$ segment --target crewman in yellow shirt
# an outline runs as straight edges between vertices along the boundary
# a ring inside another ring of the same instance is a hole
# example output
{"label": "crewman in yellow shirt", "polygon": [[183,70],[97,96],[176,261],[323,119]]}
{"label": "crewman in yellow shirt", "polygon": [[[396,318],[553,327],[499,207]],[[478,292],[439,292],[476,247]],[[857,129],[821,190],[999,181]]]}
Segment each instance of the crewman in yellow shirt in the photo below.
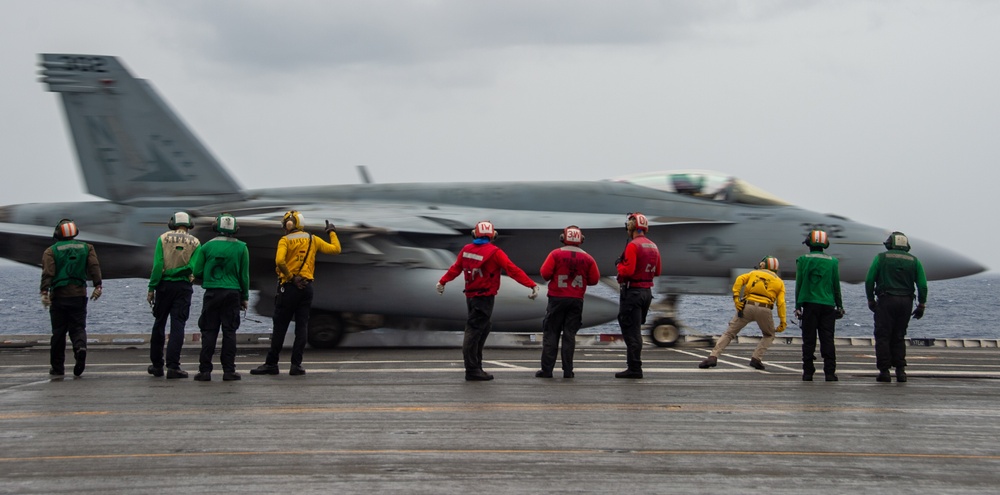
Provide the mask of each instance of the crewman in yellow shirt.
{"label": "crewman in yellow shirt", "polygon": [[[699,363],[699,368],[715,367],[720,354],[745,326],[751,322],[756,322],[761,330],[763,337],[753,353],[749,365],[755,369],[764,370],[762,358],[775,336],[775,332],[783,332],[786,326],[785,288],[782,279],[778,275],[779,263],[776,257],[767,256],[761,260],[756,269],[738,277],[733,285],[734,303],[737,313],[730,322],[727,330],[721,337],[708,358]],[[780,323],[776,330],[773,323],[772,309],[777,306]]]}
{"label": "crewman in yellow shirt", "polygon": [[250,371],[254,375],[275,375],[279,373],[278,360],[290,322],[295,319],[295,335],[291,358],[290,375],[305,375],[305,370],[302,366],[303,353],[307,340],[308,324],[313,296],[313,283],[316,253],[321,253],[334,255],[341,253],[341,246],[334,225],[327,221],[325,231],[329,236],[330,242],[304,231],[305,220],[301,213],[293,210],[284,214],[281,225],[287,234],[279,240],[275,261],[279,284],[274,311],[271,345],[264,364]]}

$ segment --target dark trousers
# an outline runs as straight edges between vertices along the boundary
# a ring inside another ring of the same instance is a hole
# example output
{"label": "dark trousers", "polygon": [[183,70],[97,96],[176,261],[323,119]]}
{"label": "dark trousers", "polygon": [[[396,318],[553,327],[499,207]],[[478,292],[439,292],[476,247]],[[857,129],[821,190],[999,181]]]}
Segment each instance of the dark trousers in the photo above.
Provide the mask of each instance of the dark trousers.
{"label": "dark trousers", "polygon": [[272,323],[271,345],[265,363],[269,365],[277,365],[289,325],[294,318],[295,324],[295,336],[292,349],[291,362],[292,366],[301,366],[304,350],[307,342],[309,317],[313,296],[313,288],[311,283],[300,289],[293,283],[286,283],[279,288]]}
{"label": "dark trousers", "polygon": [[643,342],[641,332],[641,327],[645,322],[652,299],[651,288],[629,288],[621,291],[620,296],[620,304],[618,320],[623,338],[627,348],[627,366],[630,371],[642,371],[641,352]]}
{"label": "dark trousers", "polygon": [[802,348],[803,373],[811,375],[815,372],[814,360],[817,336],[819,340],[821,355],[824,361],[823,369],[825,374],[830,375],[834,374],[836,370],[836,355],[834,339],[835,335],[835,324],[837,315],[836,308],[832,306],[804,302],[803,307],[801,325],[803,343]]}
{"label": "dark trousers", "polygon": [[236,350],[236,332],[240,324],[240,309],[241,295],[239,290],[231,289],[205,289],[202,311],[198,324],[201,331],[202,343],[199,368],[199,372],[211,372],[213,368],[212,359],[214,355],[220,328],[222,332],[222,348],[220,359],[224,372],[231,373],[236,371],[235,362]]}
{"label": "dark trousers", "polygon": [[543,343],[541,358],[541,371],[551,372],[554,367],[558,350],[560,335],[562,340],[562,368],[564,372],[573,371],[573,359],[575,348],[575,338],[582,324],[583,298],[555,297],[550,296],[543,321]]}
{"label": "dark trousers", "polygon": [[877,299],[877,305],[874,317],[874,328],[876,365],[879,370],[887,370],[891,367],[902,368],[906,366],[906,353],[905,338],[913,307],[913,296],[902,296],[880,295]]}
{"label": "dark trousers", "polygon": [[487,338],[491,330],[491,318],[494,306],[495,296],[479,296],[466,299],[467,303],[468,315],[467,323],[465,327],[463,345],[463,356],[466,373],[475,373],[482,370],[482,353]]}
{"label": "dark trousers", "polygon": [[63,297],[53,298],[49,309],[52,331],[52,335],[50,343],[50,365],[53,370],[60,373],[64,372],[65,352],[67,335],[69,336],[75,356],[82,349],[87,349],[86,318],[87,297],[83,296],[77,297]]}
{"label": "dark trousers", "polygon": [[193,290],[191,283],[186,281],[163,281],[155,288],[155,300],[153,308],[154,321],[150,341],[150,359],[153,366],[161,369],[164,365],[164,345],[167,320],[170,319],[170,330],[166,353],[166,367],[172,369],[180,369],[180,356],[183,344],[186,321],[188,321]]}

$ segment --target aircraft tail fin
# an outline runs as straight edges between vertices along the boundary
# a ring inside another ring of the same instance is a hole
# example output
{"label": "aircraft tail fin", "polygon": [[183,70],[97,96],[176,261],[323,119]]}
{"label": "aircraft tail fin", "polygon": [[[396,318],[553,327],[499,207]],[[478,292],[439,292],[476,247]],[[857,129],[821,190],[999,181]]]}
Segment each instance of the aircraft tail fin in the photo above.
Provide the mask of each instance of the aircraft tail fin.
{"label": "aircraft tail fin", "polygon": [[168,202],[176,204],[181,201],[216,202],[241,199],[244,195],[239,185],[161,98],[147,81],[135,78],[117,58],[109,56],[64,54],[40,54],[40,80],[49,91],[61,94],[67,123],[74,140],[88,193],[117,202]]}

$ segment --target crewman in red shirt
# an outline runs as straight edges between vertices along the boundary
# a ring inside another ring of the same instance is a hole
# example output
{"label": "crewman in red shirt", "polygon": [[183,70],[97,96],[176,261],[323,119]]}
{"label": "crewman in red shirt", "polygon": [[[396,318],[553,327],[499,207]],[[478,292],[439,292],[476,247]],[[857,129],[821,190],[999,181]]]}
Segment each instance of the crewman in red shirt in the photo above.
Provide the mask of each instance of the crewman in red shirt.
{"label": "crewman in red shirt", "polygon": [[541,368],[534,376],[541,378],[552,378],[560,337],[562,338],[562,366],[564,378],[574,378],[573,361],[576,334],[582,325],[583,301],[587,286],[596,285],[600,279],[600,274],[594,258],[579,247],[584,241],[583,233],[579,227],[572,225],[563,230],[560,239],[564,246],[551,251],[545,260],[540,270],[541,277],[548,282],[548,302],[543,323],[543,344],[541,358]]}
{"label": "crewman in red shirt", "polygon": [[620,307],[618,317],[621,332],[627,348],[627,370],[615,374],[616,378],[642,378],[641,350],[642,346],[641,326],[645,322],[652,299],[653,279],[661,274],[661,261],[658,246],[646,237],[649,227],[647,217],[640,212],[627,214],[626,228],[630,240],[621,257],[616,261],[616,265],[620,290]]}
{"label": "crewman in red shirt", "polygon": [[487,220],[477,223],[472,232],[474,241],[464,247],[458,254],[456,261],[439,281],[436,288],[440,295],[444,293],[445,284],[455,279],[460,273],[464,273],[468,315],[463,344],[463,355],[467,381],[484,381],[493,380],[494,376],[482,370],[482,353],[485,342],[491,330],[491,319],[495,297],[499,289],[501,270],[505,271],[512,278],[519,283],[531,289],[530,299],[534,300],[537,296],[538,290],[537,284],[528,277],[523,270],[516,266],[503,251],[492,243],[497,234],[493,224]]}

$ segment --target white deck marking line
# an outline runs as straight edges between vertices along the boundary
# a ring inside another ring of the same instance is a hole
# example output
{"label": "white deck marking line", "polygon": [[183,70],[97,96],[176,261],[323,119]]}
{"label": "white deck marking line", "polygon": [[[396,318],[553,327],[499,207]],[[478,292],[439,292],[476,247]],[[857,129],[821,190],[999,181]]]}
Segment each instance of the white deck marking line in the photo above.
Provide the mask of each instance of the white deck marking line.
{"label": "white deck marking line", "polygon": [[533,368],[526,367],[502,362],[500,361],[484,360],[484,363],[490,364],[513,370],[529,371],[533,369]]}

